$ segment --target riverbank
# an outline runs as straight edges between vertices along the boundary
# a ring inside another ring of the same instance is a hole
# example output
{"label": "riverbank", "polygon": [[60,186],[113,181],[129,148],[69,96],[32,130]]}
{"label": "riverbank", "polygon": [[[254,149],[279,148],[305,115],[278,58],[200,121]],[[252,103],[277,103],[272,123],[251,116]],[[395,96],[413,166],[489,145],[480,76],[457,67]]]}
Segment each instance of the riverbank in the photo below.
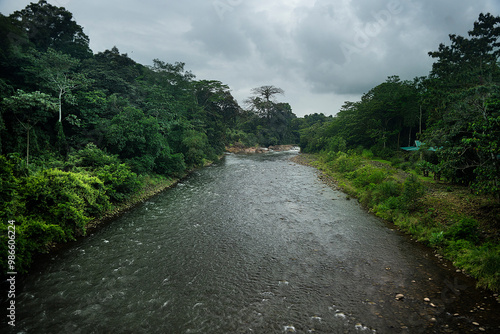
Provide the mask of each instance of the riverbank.
{"label": "riverbank", "polygon": [[268,147],[253,146],[251,147],[243,146],[245,145],[237,143],[226,147],[226,152],[230,153],[239,154],[254,154],[271,152],[275,152],[288,151],[293,149],[297,145],[272,145]]}
{"label": "riverbank", "polygon": [[84,153],[92,159],[85,160],[86,166],[79,159],[72,165],[65,168],[47,168],[27,173],[18,173],[19,165],[8,161],[4,166],[12,191],[0,208],[0,213],[11,215],[9,222],[15,229],[15,266],[8,266],[7,224],[1,224],[0,245],[0,266],[4,274],[13,268],[21,275],[29,273],[38,260],[59,250],[69,247],[75,242],[85,237],[111,220],[148,199],[173,186],[196,169],[212,164],[210,160],[203,160],[203,165],[182,171],[171,177],[155,174],[138,175],[130,170],[129,166],[95,148],[89,147]]}
{"label": "riverbank", "polygon": [[453,185],[417,176],[413,173],[400,170],[382,162],[344,154],[333,156],[301,154],[291,159],[295,162],[314,167],[321,171],[320,178],[327,184],[346,193],[347,198],[357,198],[363,206],[379,217],[393,224],[416,240],[434,249],[438,258],[450,260],[457,269],[476,279],[479,287],[488,289],[497,294],[500,290],[500,205],[494,199],[470,194],[467,188]]}
{"label": "riverbank", "polygon": [[[89,234],[94,232],[108,222],[119,217],[119,216],[168,189],[175,187],[179,182],[187,177],[197,169],[197,167],[184,172],[184,174],[177,178],[168,178],[156,175],[155,176],[149,175],[143,176],[142,187],[136,192],[130,195],[125,201],[115,205],[101,216],[90,221],[85,227],[85,234],[78,237],[79,238],[83,238]],[[60,244],[55,243],[50,246],[50,252],[65,247],[66,243]],[[203,168],[212,165],[214,162],[206,160],[203,166],[199,167],[198,168]],[[218,156],[218,161],[222,159],[224,155]]]}
{"label": "riverbank", "polygon": [[125,212],[168,189],[176,186],[180,179],[176,179],[153,177],[148,176],[143,187],[136,193],[130,196],[126,201],[115,206],[100,217],[89,222],[86,226],[86,234],[91,233],[104,223],[116,218]]}

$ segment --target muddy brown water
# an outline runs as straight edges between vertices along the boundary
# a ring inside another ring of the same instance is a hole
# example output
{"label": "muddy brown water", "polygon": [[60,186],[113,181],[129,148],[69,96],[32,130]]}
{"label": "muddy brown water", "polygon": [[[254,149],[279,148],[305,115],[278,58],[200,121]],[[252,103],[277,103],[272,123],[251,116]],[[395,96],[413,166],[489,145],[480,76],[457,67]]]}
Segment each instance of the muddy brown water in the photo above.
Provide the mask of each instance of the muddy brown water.
{"label": "muddy brown water", "polygon": [[288,159],[297,152],[280,152],[261,155],[229,155],[216,165],[197,171],[177,186],[142,204],[71,247],[56,254],[42,264],[22,282],[22,292],[16,296],[16,327],[9,330],[13,333],[353,333],[425,333],[500,332],[500,307],[490,293],[475,288],[474,282],[462,273],[457,273],[450,263],[437,259],[433,253],[363,210],[355,200],[347,200],[345,195],[324,185],[313,168],[295,164]]}

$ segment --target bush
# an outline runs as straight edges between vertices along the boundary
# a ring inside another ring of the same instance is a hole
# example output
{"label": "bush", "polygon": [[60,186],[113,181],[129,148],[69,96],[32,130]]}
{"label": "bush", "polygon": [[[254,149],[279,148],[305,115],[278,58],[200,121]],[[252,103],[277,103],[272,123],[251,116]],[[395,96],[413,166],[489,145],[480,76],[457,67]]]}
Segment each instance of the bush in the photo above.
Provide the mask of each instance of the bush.
{"label": "bush", "polygon": [[332,164],[332,167],[335,172],[344,173],[355,171],[360,165],[361,164],[361,160],[359,156],[349,156],[346,154],[341,153],[337,158]]}
{"label": "bush", "polygon": [[80,167],[91,170],[97,168],[113,164],[121,163],[116,155],[110,155],[100,149],[93,143],[88,143],[86,147],[78,151],[69,154],[66,164],[67,168]]}
{"label": "bush", "polygon": [[396,197],[400,195],[401,193],[401,186],[396,181],[392,180],[388,180],[382,182],[378,184],[375,190],[375,195],[377,199],[377,202],[382,202],[392,197]]}
{"label": "bush", "polygon": [[402,193],[400,197],[401,205],[402,208],[409,211],[413,210],[416,206],[419,199],[425,194],[425,190],[423,184],[419,181],[415,175],[409,175],[406,179],[403,185],[403,189]]}
{"label": "bush", "polygon": [[203,164],[203,159],[207,158],[205,152],[209,146],[208,139],[205,133],[200,132],[193,130],[189,130],[184,133],[185,136],[182,141],[182,144],[185,161],[189,166],[198,166]]}
{"label": "bush", "polygon": [[335,136],[326,139],[326,150],[330,152],[346,152],[347,150],[347,145],[345,139],[339,136]]}
{"label": "bush", "polygon": [[395,151],[389,148],[384,148],[376,145],[371,148],[371,150],[374,154],[374,155],[383,159],[388,160],[392,158],[394,156],[395,152]]}
{"label": "bush", "polygon": [[364,167],[356,170],[348,174],[346,177],[352,180],[354,185],[362,188],[367,186],[371,184],[379,184],[383,182],[387,178],[388,174],[385,170],[380,169],[369,166]]}
{"label": "bush", "polygon": [[103,166],[95,171],[96,176],[103,182],[106,190],[106,193],[113,202],[121,202],[127,199],[129,195],[136,191],[140,188],[140,182],[137,176],[137,174],[131,171],[130,167],[124,164],[113,164],[111,165]]}
{"label": "bush", "polygon": [[462,218],[459,222],[455,224],[450,226],[450,228],[446,231],[445,236],[447,239],[455,241],[458,240],[465,240],[476,244],[479,240],[480,235],[479,230],[479,225],[477,221],[473,219],[467,218]]}
{"label": "bush", "polygon": [[247,147],[256,146],[258,141],[256,136],[252,133],[247,133],[241,130],[236,130],[228,129],[227,132],[226,136],[229,143],[238,144],[238,143],[243,146]]}
{"label": "bush", "polygon": [[[18,273],[25,273],[31,262],[31,255],[26,249],[26,245],[27,241],[23,234],[18,225],[19,221],[16,221],[15,228],[16,235],[15,244],[16,249],[15,268]],[[8,243],[8,221],[4,221],[0,223],[0,267],[3,273],[9,272],[8,259],[9,252]]]}
{"label": "bush", "polygon": [[18,192],[17,190],[18,188],[19,166],[20,158],[12,156],[10,160],[3,156],[0,156],[0,172],[1,176],[0,181],[0,216],[3,220],[7,220],[13,218],[16,210],[14,207]]}
{"label": "bush", "polygon": [[155,164],[155,159],[152,155],[148,154],[143,154],[145,155],[135,157],[130,159],[125,159],[124,161],[130,166],[131,170],[138,174],[147,174],[152,172],[154,168]]}
{"label": "bush", "polygon": [[104,184],[97,178],[81,173],[66,172],[54,169],[50,169],[34,175],[26,179],[20,190],[21,197],[20,201],[25,203],[25,216],[31,219],[44,221],[48,224],[55,224],[60,226],[64,233],[63,240],[74,240],[75,236],[85,234],[85,225],[94,217],[99,216],[110,207],[108,195],[106,197]]}
{"label": "bush", "polygon": [[423,176],[428,177],[430,172],[434,171],[435,165],[432,164],[432,163],[422,160],[416,164],[416,167],[417,171],[421,172]]}
{"label": "bush", "polygon": [[399,198],[397,197],[391,196],[374,207],[374,211],[378,217],[388,221],[394,221],[394,217],[398,211],[400,204]]}
{"label": "bush", "polygon": [[429,240],[429,244],[434,247],[439,247],[445,244],[445,238],[444,233],[443,231],[439,231],[437,232],[432,232],[430,237]]}
{"label": "bush", "polygon": [[155,161],[154,172],[163,175],[167,175],[171,176],[178,177],[182,176],[186,169],[186,165],[184,161],[184,155],[181,153],[171,154],[165,150],[160,153],[160,155]]}
{"label": "bush", "polygon": [[373,159],[374,155],[372,151],[370,150],[363,149],[362,153],[362,157],[366,159]]}
{"label": "bush", "polygon": [[403,171],[407,171],[413,169],[414,167],[414,165],[410,162],[402,162],[399,166],[398,168],[402,169]]}

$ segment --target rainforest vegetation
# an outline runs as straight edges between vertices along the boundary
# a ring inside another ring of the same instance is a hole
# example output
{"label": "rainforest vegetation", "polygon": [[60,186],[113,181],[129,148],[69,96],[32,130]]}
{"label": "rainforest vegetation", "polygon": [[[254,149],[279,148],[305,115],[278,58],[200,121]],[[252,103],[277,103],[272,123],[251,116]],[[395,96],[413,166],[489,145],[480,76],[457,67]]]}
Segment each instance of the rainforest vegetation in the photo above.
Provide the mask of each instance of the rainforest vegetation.
{"label": "rainforest vegetation", "polygon": [[[89,48],[89,38],[67,10],[41,0],[8,16],[0,15],[0,244],[2,271],[8,271],[8,225],[13,221],[16,233],[16,271],[27,272],[35,254],[47,252],[54,244],[72,240],[85,234],[90,224],[151,189],[160,189],[171,184],[190,170],[217,160],[229,146],[266,146],[284,144],[300,144],[302,152],[313,154],[313,164],[335,177],[339,186],[384,219],[391,221],[428,244],[438,248],[460,267],[477,277],[482,285],[495,289],[500,289],[499,199],[500,195],[500,70],[498,61],[500,53],[500,17],[481,13],[467,37],[451,35],[449,45],[442,44],[428,55],[435,60],[429,75],[405,81],[394,75],[364,94],[360,101],[348,102],[333,117],[318,113],[297,118],[288,103],[279,102],[285,91],[272,85],[256,87],[241,107],[234,98],[228,85],[216,80],[200,80],[181,62],[170,63],[155,58],[150,66],[139,64],[115,47],[95,53]],[[476,208],[470,212],[457,211],[466,202]],[[452,194],[458,206],[450,206]]]}
{"label": "rainforest vegetation", "polygon": [[6,272],[8,261],[7,237],[8,221],[14,221],[16,234],[15,269],[21,273],[26,271],[36,253],[45,252],[54,244],[72,240],[85,233],[89,223],[112,211],[139,193],[169,185],[192,169],[218,159],[228,145],[239,143],[247,146],[298,143],[298,131],[292,132],[291,123],[296,117],[288,103],[277,102],[276,96],[285,93],[275,86],[265,86],[254,89],[247,102],[248,110],[243,109],[232,96],[228,86],[216,80],[198,80],[181,62],[169,63],[155,58],[150,66],[139,64],[115,47],[95,54],[89,49],[89,38],[65,8],[54,6],[42,0],[8,16],[0,15],[0,174],[0,234],[1,268]]}

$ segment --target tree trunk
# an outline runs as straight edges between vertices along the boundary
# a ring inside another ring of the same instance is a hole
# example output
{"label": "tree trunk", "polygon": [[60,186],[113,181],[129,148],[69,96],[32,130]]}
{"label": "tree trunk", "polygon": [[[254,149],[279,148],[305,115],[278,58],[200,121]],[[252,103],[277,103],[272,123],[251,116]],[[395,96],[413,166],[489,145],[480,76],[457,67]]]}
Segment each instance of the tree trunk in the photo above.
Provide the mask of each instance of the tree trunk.
{"label": "tree trunk", "polygon": [[29,147],[30,143],[29,140],[29,136],[30,128],[28,124],[27,131],[27,150],[26,154],[27,156],[26,161],[26,165],[29,166]]}
{"label": "tree trunk", "polygon": [[63,91],[64,90],[60,89],[59,96],[59,122],[63,121],[62,120],[62,97]]}
{"label": "tree trunk", "polygon": [[[422,107],[420,104],[419,108],[420,107],[419,123],[419,135],[423,134],[422,133]],[[420,140],[420,137],[419,138]]]}

